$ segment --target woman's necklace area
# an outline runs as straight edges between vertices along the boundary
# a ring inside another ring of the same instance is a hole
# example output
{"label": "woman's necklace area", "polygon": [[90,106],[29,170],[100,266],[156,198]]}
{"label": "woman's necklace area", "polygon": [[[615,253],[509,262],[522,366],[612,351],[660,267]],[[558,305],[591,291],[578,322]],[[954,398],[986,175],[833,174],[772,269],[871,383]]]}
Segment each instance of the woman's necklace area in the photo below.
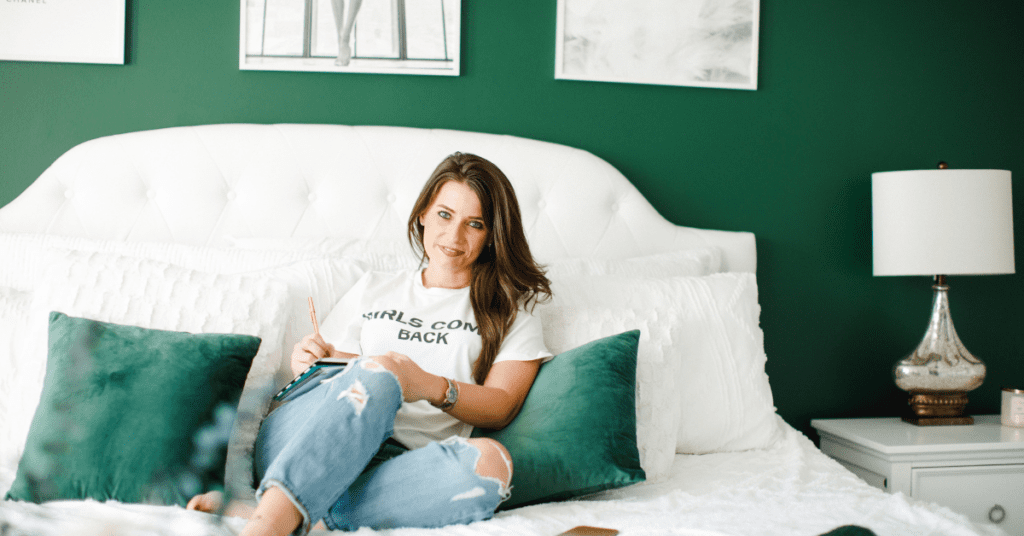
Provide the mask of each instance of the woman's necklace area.
{"label": "woman's necklace area", "polygon": [[469,275],[463,276],[460,274],[449,274],[446,278],[440,275],[428,274],[429,266],[421,271],[421,282],[425,288],[434,288],[459,289],[468,287],[470,283],[470,279]]}

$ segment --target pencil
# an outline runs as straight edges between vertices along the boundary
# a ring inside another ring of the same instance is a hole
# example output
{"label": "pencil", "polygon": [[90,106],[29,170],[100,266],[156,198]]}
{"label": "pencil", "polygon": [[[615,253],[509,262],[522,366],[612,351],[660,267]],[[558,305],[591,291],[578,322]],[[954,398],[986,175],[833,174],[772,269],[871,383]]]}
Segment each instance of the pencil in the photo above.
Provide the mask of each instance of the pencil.
{"label": "pencil", "polygon": [[308,299],[310,317],[314,328],[314,332],[316,335],[320,335],[319,328],[312,296],[311,295]]}

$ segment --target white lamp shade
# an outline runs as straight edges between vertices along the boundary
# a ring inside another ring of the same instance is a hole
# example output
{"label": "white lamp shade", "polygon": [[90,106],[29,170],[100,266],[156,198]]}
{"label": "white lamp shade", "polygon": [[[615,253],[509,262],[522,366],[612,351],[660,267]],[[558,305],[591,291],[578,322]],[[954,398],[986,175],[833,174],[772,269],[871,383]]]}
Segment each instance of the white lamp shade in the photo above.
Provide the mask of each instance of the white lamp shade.
{"label": "white lamp shade", "polygon": [[1003,170],[963,170],[938,169],[873,173],[872,179],[873,249],[873,268],[875,276],[904,275],[1007,274],[1015,273],[1012,213],[1011,172]]}

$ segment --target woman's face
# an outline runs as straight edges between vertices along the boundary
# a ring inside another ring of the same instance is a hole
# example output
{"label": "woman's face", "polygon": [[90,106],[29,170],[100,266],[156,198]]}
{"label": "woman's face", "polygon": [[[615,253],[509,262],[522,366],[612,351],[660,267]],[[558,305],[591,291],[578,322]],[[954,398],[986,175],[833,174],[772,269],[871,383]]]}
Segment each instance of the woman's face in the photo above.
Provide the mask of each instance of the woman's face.
{"label": "woman's face", "polygon": [[438,192],[428,208],[419,218],[420,224],[424,226],[423,235],[424,250],[429,261],[428,272],[435,276],[453,277],[455,281],[468,285],[474,263],[487,243],[489,232],[483,219],[480,201],[476,194],[469,186],[457,181],[446,181]]}

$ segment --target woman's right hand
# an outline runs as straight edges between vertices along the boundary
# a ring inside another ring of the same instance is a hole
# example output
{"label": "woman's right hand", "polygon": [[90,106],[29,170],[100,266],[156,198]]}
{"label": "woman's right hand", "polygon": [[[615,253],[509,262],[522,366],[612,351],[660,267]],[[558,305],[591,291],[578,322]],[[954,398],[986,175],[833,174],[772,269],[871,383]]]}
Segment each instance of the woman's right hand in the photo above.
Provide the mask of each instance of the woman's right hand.
{"label": "woman's right hand", "polygon": [[312,333],[305,337],[293,347],[293,351],[291,357],[291,367],[294,376],[298,376],[308,368],[316,361],[325,357],[331,356],[337,352],[333,345],[326,342],[318,333]]}

